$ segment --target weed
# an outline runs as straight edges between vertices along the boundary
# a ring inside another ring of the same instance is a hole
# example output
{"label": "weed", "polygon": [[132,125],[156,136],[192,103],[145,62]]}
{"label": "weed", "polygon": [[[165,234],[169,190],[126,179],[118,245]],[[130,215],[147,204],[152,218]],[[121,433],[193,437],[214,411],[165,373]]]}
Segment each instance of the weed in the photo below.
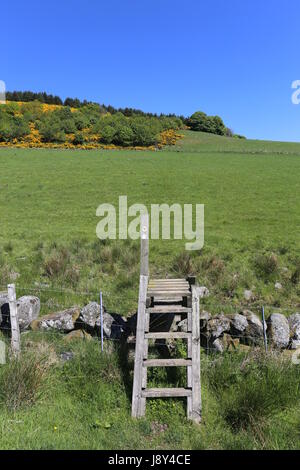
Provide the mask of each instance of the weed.
{"label": "weed", "polygon": [[29,353],[23,353],[20,359],[12,359],[10,363],[5,366],[1,372],[0,379],[0,402],[9,409],[15,411],[19,408],[25,407],[33,404],[40,398],[45,390],[46,377],[48,368],[47,362],[47,358],[45,355]]}
{"label": "weed", "polygon": [[277,272],[278,270],[279,265],[277,256],[273,253],[269,254],[262,254],[257,256],[254,260],[254,264],[255,268],[260,276],[264,277],[268,277],[273,274]]}
{"label": "weed", "polygon": [[189,275],[193,274],[193,269],[194,271],[191,255],[187,252],[181,252],[175,259],[172,266],[172,270],[178,275],[183,277],[187,277]]}

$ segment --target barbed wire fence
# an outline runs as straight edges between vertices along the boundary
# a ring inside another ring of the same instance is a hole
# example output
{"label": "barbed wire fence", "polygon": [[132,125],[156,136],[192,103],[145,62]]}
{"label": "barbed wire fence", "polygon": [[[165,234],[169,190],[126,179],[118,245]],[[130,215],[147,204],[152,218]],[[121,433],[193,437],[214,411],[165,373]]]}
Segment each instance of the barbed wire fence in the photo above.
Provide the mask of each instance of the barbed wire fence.
{"label": "barbed wire fence", "polygon": [[[41,313],[40,319],[49,312],[56,313],[72,307],[72,299],[74,299],[73,306],[82,307],[93,301],[99,305],[99,313],[100,323],[94,329],[92,338],[101,344],[101,351],[104,351],[104,341],[120,343],[123,339],[129,346],[135,346],[135,339],[134,328],[128,326],[128,318],[120,316],[124,322],[120,324],[114,321],[113,328],[115,335],[105,335],[103,313],[114,313],[110,309],[106,310],[106,304],[116,305],[116,292],[106,289],[100,290],[75,290],[65,287],[54,288],[40,283],[36,285],[16,285],[16,291],[19,297],[32,295],[39,298]],[[267,352],[268,342],[265,328],[262,336],[249,335],[236,333],[233,335],[226,330],[218,337],[214,338],[217,342],[212,341],[210,336],[201,330],[201,348],[207,354],[211,354],[239,349],[239,345],[257,347],[263,349]],[[265,326],[263,319],[266,312],[287,313],[296,313],[296,306],[282,307],[277,307],[273,305],[263,305],[257,301],[250,304],[245,304],[244,308],[255,312]],[[14,354],[19,356],[21,352],[21,341],[17,339],[16,324],[10,314],[10,318],[0,328],[7,337],[11,336],[11,343]],[[171,327],[176,315],[169,314],[169,318],[159,315],[151,319],[150,328],[157,331]],[[119,292],[117,296],[117,302],[129,301],[137,305],[137,295],[131,292]],[[170,350],[176,346],[173,340],[160,340],[156,339],[153,343],[154,347],[166,347]],[[33,330],[27,329],[21,332],[21,337],[29,331],[33,333],[52,334],[55,328]],[[221,312],[226,309],[228,305],[214,303],[214,308]],[[74,321],[74,327],[68,331],[64,330],[57,331],[64,334],[80,328]],[[0,291],[8,292],[8,285],[0,285]],[[200,303],[202,312],[206,311],[205,299]],[[10,306],[15,300],[11,299]],[[80,306],[77,305],[80,298]]]}

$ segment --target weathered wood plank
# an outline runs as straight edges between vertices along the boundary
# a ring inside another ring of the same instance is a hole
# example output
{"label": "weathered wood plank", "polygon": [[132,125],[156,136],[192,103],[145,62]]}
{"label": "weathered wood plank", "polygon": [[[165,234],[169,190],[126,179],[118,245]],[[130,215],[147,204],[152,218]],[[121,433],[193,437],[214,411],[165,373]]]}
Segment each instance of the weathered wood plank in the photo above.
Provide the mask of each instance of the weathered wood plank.
{"label": "weathered wood plank", "polygon": [[149,308],[149,313],[169,313],[173,314],[182,313],[187,313],[192,310],[188,308],[180,305],[172,305],[169,304],[165,305],[158,305]]}
{"label": "weathered wood plank", "polygon": [[[187,398],[187,415],[188,419],[192,419],[192,395]],[[188,358],[192,358],[192,336],[191,333],[187,341],[187,350]],[[187,370],[187,384],[188,388],[192,389],[192,367],[188,367]],[[187,317],[188,331],[192,331],[192,314],[191,309],[190,309],[187,315]]]}
{"label": "weathered wood plank", "polygon": [[186,291],[180,292],[176,291],[172,292],[171,291],[167,292],[156,291],[154,292],[150,292],[148,295],[153,298],[155,299],[159,299],[157,301],[164,299],[172,300],[175,302],[179,302],[180,299],[185,298],[190,296],[190,293]]}
{"label": "weathered wood plank", "polygon": [[179,295],[191,295],[191,294],[190,290],[186,288],[168,287],[158,287],[156,288],[150,287],[148,288],[148,292],[151,296],[154,293],[158,293],[158,294],[162,293],[163,294],[167,293],[167,294],[171,293],[175,293]]}
{"label": "weathered wood plank", "polygon": [[188,283],[188,281],[186,281],[186,280],[182,278],[178,279],[168,278],[156,279],[152,278],[148,281],[151,282],[171,282],[169,283],[174,282],[186,282]]}
{"label": "weathered wood plank", "polygon": [[177,397],[187,397],[191,396],[192,392],[191,390],[183,388],[153,388],[151,389],[147,389],[142,392],[143,397],[152,398]]}
{"label": "weathered wood plank", "polygon": [[147,292],[148,276],[141,275],[140,278],[139,293],[138,312],[137,317],[136,340],[135,355],[134,372],[134,376],[132,398],[132,416],[136,418],[142,416],[143,409],[141,402],[141,395],[143,375],[142,373],[144,354],[144,341],[145,321],[146,299]]}
{"label": "weathered wood plank", "polygon": [[165,280],[167,279],[157,280],[153,279],[149,281],[149,284],[153,284],[174,285],[189,285],[189,283],[187,281],[183,280]]}
{"label": "weathered wood plank", "polygon": [[141,256],[140,271],[140,275],[147,276],[149,275],[149,215],[150,214],[146,213],[141,215]]}
{"label": "weathered wood plank", "polygon": [[144,361],[144,366],[147,367],[183,367],[192,366],[192,362],[191,360],[181,359],[149,359]]}
{"label": "weathered wood plank", "polygon": [[149,282],[149,286],[152,287],[183,287],[187,289],[189,289],[189,284],[185,282]]}
{"label": "weathered wood plank", "polygon": [[145,334],[145,338],[150,339],[184,339],[191,338],[191,333],[179,332],[154,332],[152,333],[147,333]]}
{"label": "weathered wood plank", "polygon": [[200,315],[199,296],[195,286],[193,286],[192,291],[192,419],[197,423],[201,423],[201,406],[201,384],[200,361]]}
{"label": "weathered wood plank", "polygon": [[[140,412],[141,416],[144,416],[146,412],[146,398],[142,396],[141,395],[140,404]],[[147,369],[146,367],[142,367],[142,389],[145,389],[147,386]],[[145,332],[149,332],[150,316],[148,311],[146,308],[145,315]],[[144,343],[144,354],[143,356],[144,360],[148,358],[148,350],[149,342],[147,338],[145,336]]]}

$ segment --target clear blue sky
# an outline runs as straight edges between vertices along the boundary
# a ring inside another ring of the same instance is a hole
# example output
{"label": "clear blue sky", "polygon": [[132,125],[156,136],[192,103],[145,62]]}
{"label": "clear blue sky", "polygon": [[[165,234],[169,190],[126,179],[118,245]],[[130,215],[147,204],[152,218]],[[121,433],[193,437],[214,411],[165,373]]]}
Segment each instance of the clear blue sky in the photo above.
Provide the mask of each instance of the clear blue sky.
{"label": "clear blue sky", "polygon": [[64,97],[68,96],[91,100],[120,107],[135,107],[148,111],[189,115],[197,110],[220,115],[228,126],[250,138],[300,141],[300,107],[291,103],[291,83],[300,78],[300,0],[79,0],[27,0],[1,2],[1,24],[0,29],[1,47],[0,80],[4,80],[8,89],[45,91]]}

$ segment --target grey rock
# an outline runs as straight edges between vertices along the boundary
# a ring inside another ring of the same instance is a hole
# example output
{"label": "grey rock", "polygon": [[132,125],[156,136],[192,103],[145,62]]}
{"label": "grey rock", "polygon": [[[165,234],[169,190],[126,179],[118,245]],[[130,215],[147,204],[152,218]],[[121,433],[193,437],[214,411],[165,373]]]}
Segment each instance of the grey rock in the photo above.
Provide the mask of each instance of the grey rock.
{"label": "grey rock", "polygon": [[300,340],[296,340],[292,339],[290,343],[290,349],[293,350],[298,350],[296,349],[300,348]]}
{"label": "grey rock", "polygon": [[210,293],[208,288],[204,286],[199,286],[201,287],[196,287],[196,291],[200,299],[203,298],[207,297],[211,294]]}
{"label": "grey rock", "polygon": [[72,360],[74,357],[74,353],[70,351],[65,351],[67,352],[62,352],[60,355],[60,360],[61,358],[62,362],[66,362]]}
{"label": "grey rock", "polygon": [[[111,314],[107,312],[103,312],[103,334],[104,338],[117,339],[121,338],[125,332],[126,328],[126,322],[123,317],[117,314]],[[96,319],[95,328],[98,335],[101,335],[101,321],[100,316]]]}
{"label": "grey rock", "polygon": [[298,349],[300,346],[300,313],[295,313],[288,318],[289,327],[290,327],[291,348],[292,349]]}
{"label": "grey rock", "polygon": [[24,330],[28,328],[32,321],[37,319],[39,315],[40,311],[40,301],[38,297],[32,296],[21,296],[17,301],[17,309],[19,322],[20,330]]}
{"label": "grey rock", "polygon": [[96,302],[90,302],[89,304],[85,306],[81,309],[79,319],[78,317],[78,322],[82,323],[89,327],[94,328],[95,328],[97,318],[100,317],[100,305]]}
{"label": "grey rock", "polygon": [[249,301],[253,298],[253,294],[251,290],[245,290],[244,292],[244,296],[245,300]]}
{"label": "grey rock", "polygon": [[[203,312],[200,312],[200,328],[201,332],[206,332],[207,328],[208,321],[212,318],[209,312],[205,311],[201,311]],[[188,332],[188,325],[187,318],[184,319],[177,323],[177,327],[176,330],[178,330],[180,332]]]}
{"label": "grey rock", "polygon": [[53,329],[62,331],[67,332],[72,331],[75,327],[75,323],[79,316],[80,312],[79,307],[72,307],[63,311],[50,314],[39,318],[33,321],[30,326],[32,330],[49,330]]}
{"label": "grey rock", "polygon": [[200,328],[202,331],[207,329],[208,321],[212,318],[209,312],[205,311],[200,311]]}
{"label": "grey rock", "polygon": [[290,338],[290,330],[289,323],[287,319],[284,315],[278,313],[274,313],[268,318],[267,322],[268,328],[267,330],[268,336],[274,347],[281,349],[287,348],[289,344]]}
{"label": "grey rock", "polygon": [[210,319],[207,324],[207,335],[213,339],[219,338],[224,332],[229,332],[230,330],[230,319],[223,314],[220,314]]}
{"label": "grey rock", "polygon": [[[101,326],[100,305],[96,302],[91,302],[81,309],[79,317],[77,323],[80,327],[92,334],[95,333],[101,336]],[[103,308],[103,334],[105,338],[119,339],[125,331],[126,327],[126,322],[124,318],[117,314],[111,314],[105,311],[105,308]]]}
{"label": "grey rock", "polygon": [[[246,318],[248,322],[248,325],[244,333],[245,341],[247,343],[253,343],[255,344],[260,342],[263,337],[263,326],[262,322],[257,315],[252,312],[248,310],[247,310],[242,312],[242,313]],[[267,325],[265,321],[265,328],[267,331]]]}
{"label": "grey rock", "polygon": [[282,284],[278,282],[276,282],[274,287],[275,287],[276,290],[282,290],[283,288]]}
{"label": "grey rock", "polygon": [[213,352],[222,353],[220,354],[224,353],[225,349],[224,343],[223,343],[222,339],[218,338],[212,342],[212,344],[211,348]]}
{"label": "grey rock", "polygon": [[181,332],[186,332],[184,333],[188,332],[188,324],[187,319],[185,319],[181,321],[178,324],[178,331]]}
{"label": "grey rock", "polygon": [[247,318],[243,315],[239,314],[234,314],[236,315],[231,316],[231,334],[234,336],[243,336],[246,332],[249,325]]}
{"label": "grey rock", "polygon": [[200,321],[205,321],[207,322],[212,318],[210,313],[206,311],[202,310],[204,311],[200,311]]}

